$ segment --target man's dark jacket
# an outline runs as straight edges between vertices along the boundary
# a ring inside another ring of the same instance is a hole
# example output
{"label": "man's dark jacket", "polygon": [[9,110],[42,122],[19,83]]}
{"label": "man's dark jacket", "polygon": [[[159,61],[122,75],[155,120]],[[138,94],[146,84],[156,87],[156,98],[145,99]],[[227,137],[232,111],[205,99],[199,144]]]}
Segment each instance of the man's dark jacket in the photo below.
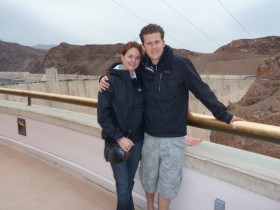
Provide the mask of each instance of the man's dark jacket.
{"label": "man's dark jacket", "polygon": [[152,136],[159,137],[177,137],[186,135],[187,115],[188,111],[189,91],[191,91],[197,99],[198,99],[211,111],[215,118],[230,123],[233,116],[227,112],[226,108],[217,98],[206,83],[204,83],[190,60],[173,54],[172,50],[169,46],[165,46],[164,51],[157,65],[153,66],[148,56],[145,54],[143,59],[143,63],[145,67],[141,72],[142,79],[145,89],[146,104],[145,109],[145,132]]}

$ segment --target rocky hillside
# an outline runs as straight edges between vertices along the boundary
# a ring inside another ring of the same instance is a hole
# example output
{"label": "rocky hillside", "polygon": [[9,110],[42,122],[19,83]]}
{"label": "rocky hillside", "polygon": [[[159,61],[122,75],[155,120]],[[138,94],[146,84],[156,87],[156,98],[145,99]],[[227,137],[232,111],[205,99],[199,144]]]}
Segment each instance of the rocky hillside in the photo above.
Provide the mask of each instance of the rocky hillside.
{"label": "rocky hillside", "polygon": [[20,72],[30,72],[35,71],[41,69],[41,63],[43,60],[46,54],[46,52],[29,47],[20,45],[16,43],[12,43],[0,41],[0,71],[5,72],[13,71]]}
{"label": "rocky hillside", "polygon": [[280,36],[271,36],[255,39],[242,39],[233,41],[230,43],[217,49],[214,53],[206,54],[200,54],[196,56],[192,56],[190,57],[199,71],[200,73],[211,74],[246,74],[255,75],[259,64],[266,58],[270,57],[274,57],[278,55],[280,51]]}
{"label": "rocky hillside", "polygon": [[[54,47],[47,51],[35,49],[17,44],[0,41],[0,71],[9,71],[18,72],[27,71],[31,73],[45,73],[45,68],[50,67],[56,67],[60,74],[72,74],[99,75],[103,74],[110,65],[118,59],[120,50],[123,44],[107,45],[74,45],[62,43],[58,46]],[[275,57],[280,50],[280,36],[272,36],[255,39],[245,39],[233,41],[227,45],[221,47],[214,52],[209,54],[192,52],[184,49],[174,49],[175,53],[191,59],[200,73],[207,74],[255,74],[258,65],[264,58],[271,57]]]}
{"label": "rocky hillside", "polygon": [[241,53],[245,53],[243,52],[254,54],[268,54],[279,53],[280,40],[279,36],[271,36],[267,37],[254,39],[244,39],[233,41],[227,45],[220,47],[216,52],[224,52]]}
{"label": "rocky hillside", "polygon": [[116,60],[123,44],[109,45],[86,45],[82,46],[76,45],[72,45],[65,43],[61,43],[60,45],[49,50],[44,59],[42,63],[42,68],[52,67],[52,66],[57,68],[59,74],[72,74],[95,75],[100,75],[104,74],[104,70],[110,66]]}
{"label": "rocky hillside", "polygon": [[[240,101],[229,106],[229,111],[249,121],[273,125],[280,126],[280,52],[278,57],[265,59],[259,66],[257,69],[256,81],[253,83],[245,95]],[[210,137],[212,142],[227,145],[238,148],[278,158],[280,158],[280,144],[276,144],[268,143],[243,137],[231,136],[227,135],[217,132],[212,132]]]}

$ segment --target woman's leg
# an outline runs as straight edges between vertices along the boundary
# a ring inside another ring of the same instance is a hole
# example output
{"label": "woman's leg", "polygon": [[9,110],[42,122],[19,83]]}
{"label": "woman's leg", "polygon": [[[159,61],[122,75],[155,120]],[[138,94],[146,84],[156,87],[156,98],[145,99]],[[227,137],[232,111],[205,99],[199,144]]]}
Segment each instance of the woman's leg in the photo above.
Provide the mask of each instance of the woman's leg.
{"label": "woman's leg", "polygon": [[141,158],[141,152],[143,144],[143,141],[137,143],[135,143],[134,147],[133,147],[131,152],[132,152],[130,159],[126,162],[128,162],[129,180],[129,185],[131,190],[130,199],[130,205],[131,209],[134,209],[134,205],[133,200],[132,193],[134,185],[134,180],[135,176],[139,163],[139,162]]}
{"label": "woman's leg", "polygon": [[118,201],[117,204],[117,210],[132,210],[129,208],[130,202],[130,188],[129,183],[128,166],[126,161],[124,162],[111,164],[116,182],[116,188]]}
{"label": "woman's leg", "polygon": [[132,148],[131,155],[130,159],[126,161],[119,163],[111,164],[116,182],[117,193],[118,199],[117,210],[134,210],[134,205],[132,196],[132,192],[134,184],[134,179],[135,175],[141,156],[141,151],[143,143],[142,140],[141,142],[134,144],[136,145]]}

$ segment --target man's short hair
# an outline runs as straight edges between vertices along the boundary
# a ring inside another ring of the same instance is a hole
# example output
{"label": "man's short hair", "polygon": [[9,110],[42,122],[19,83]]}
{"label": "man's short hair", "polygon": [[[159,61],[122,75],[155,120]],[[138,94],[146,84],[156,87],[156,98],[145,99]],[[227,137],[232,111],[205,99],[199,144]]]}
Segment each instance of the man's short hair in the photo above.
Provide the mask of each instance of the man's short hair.
{"label": "man's short hair", "polygon": [[141,40],[142,44],[144,44],[144,35],[155,33],[158,33],[159,32],[161,36],[162,40],[164,40],[164,31],[162,27],[156,24],[149,24],[145,26],[144,26],[140,32],[139,36]]}

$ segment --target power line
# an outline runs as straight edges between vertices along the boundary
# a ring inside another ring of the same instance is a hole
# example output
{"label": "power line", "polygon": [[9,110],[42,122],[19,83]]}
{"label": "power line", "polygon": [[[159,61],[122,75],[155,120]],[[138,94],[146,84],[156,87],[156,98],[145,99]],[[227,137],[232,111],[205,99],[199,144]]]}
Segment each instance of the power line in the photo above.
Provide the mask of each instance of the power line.
{"label": "power line", "polygon": [[[253,37],[251,35],[242,25],[231,13],[222,3],[220,0],[217,0],[222,6],[231,16],[241,27],[252,39]],[[244,63],[246,67],[247,66],[248,68],[248,64],[243,61],[242,60],[243,65]]]}
{"label": "power line", "polygon": [[135,13],[128,9],[123,6],[114,0],[110,0],[113,2],[123,9],[135,16],[139,19],[146,23],[147,23],[147,21]]}
{"label": "power line", "polygon": [[241,27],[252,39],[253,37],[243,26],[231,13],[222,3],[221,1],[217,0],[220,4],[230,15]]}
{"label": "power line", "polygon": [[219,46],[221,46],[221,44],[220,44],[211,37],[205,32],[203,31],[193,23],[189,20],[183,15],[180,13],[169,4],[167,3],[163,0],[161,0],[162,2],[176,13],[184,19],[190,24],[194,27],[200,32],[210,39],[212,41],[218,45]]}
{"label": "power line", "polygon": [[[149,22],[138,15],[125,7],[119,3],[114,0],[111,0],[112,2],[116,4],[123,9],[135,16],[139,19],[146,23],[146,24],[149,23]],[[181,44],[189,49],[191,48],[188,47],[182,42],[167,34],[167,36],[171,38]]]}

